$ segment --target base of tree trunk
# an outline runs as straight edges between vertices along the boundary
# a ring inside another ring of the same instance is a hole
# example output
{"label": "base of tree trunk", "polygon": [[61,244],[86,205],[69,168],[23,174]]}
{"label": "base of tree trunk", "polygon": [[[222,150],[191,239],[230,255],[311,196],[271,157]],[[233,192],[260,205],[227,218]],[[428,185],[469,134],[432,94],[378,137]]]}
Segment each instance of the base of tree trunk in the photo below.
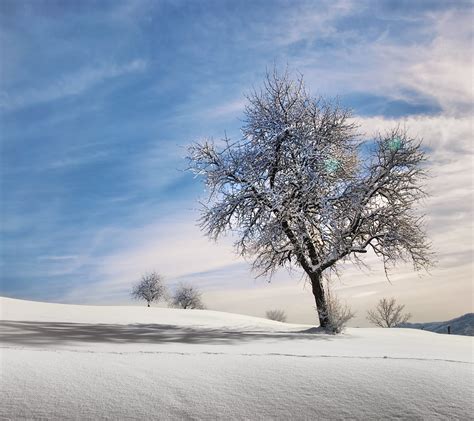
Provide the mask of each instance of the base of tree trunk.
{"label": "base of tree trunk", "polygon": [[312,287],[312,291],[314,296],[319,319],[320,327],[325,329],[329,328],[330,323],[329,318],[328,309],[325,294],[323,284],[322,274],[316,273],[309,275],[311,281]]}

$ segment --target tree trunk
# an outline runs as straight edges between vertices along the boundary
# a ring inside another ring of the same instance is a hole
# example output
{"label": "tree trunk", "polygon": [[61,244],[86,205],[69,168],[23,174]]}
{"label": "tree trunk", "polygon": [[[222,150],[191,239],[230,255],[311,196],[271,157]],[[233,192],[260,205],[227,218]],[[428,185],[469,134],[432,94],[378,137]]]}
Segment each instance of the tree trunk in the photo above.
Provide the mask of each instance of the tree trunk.
{"label": "tree trunk", "polygon": [[150,307],[150,303],[148,301],[147,306],[148,307]]}
{"label": "tree trunk", "polygon": [[329,319],[328,310],[322,279],[322,273],[313,273],[309,275],[312,286],[312,291],[315,298],[316,308],[318,312],[319,321],[321,327],[326,329],[329,325]]}

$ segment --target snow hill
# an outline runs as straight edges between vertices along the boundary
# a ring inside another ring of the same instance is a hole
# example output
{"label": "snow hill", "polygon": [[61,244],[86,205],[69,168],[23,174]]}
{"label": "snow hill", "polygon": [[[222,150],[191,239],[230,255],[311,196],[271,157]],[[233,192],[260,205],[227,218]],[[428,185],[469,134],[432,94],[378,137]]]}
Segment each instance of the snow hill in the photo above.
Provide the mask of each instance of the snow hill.
{"label": "snow hill", "polygon": [[451,334],[471,336],[474,336],[474,313],[468,313],[452,320],[441,322],[413,323],[405,323],[400,327],[407,328],[420,329],[438,333],[448,333],[448,326],[450,326]]}
{"label": "snow hill", "polygon": [[310,326],[286,324],[253,317],[205,310],[184,310],[140,307],[82,306],[41,303],[1,298],[1,362],[0,419],[86,420],[91,419],[235,420],[402,419],[471,419],[473,411],[473,343],[470,337],[437,334],[411,329],[348,329],[345,334],[336,336],[310,332]]}

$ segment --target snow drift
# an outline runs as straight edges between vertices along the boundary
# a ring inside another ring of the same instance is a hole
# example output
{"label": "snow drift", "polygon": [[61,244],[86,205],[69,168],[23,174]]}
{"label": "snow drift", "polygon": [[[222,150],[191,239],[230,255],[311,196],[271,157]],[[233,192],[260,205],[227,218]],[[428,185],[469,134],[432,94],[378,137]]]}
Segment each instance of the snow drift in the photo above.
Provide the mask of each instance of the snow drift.
{"label": "snow drift", "polygon": [[188,310],[136,307],[79,306],[31,302],[3,298],[0,300],[2,321],[0,416],[9,419],[314,419],[469,419],[473,411],[472,396],[472,338],[453,335],[442,335],[410,329],[348,329],[344,335],[309,334],[309,326],[288,324],[252,317],[205,310]]}

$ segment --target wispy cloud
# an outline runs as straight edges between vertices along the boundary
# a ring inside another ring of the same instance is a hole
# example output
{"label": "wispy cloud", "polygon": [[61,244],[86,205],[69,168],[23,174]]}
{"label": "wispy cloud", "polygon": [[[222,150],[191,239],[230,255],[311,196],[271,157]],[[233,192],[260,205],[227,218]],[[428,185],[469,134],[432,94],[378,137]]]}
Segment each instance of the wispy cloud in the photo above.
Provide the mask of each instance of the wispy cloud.
{"label": "wispy cloud", "polygon": [[[308,83],[314,91],[329,95],[336,95],[349,92],[368,92],[384,97],[411,103],[422,98],[428,98],[443,108],[444,112],[450,115],[469,115],[472,111],[473,88],[472,81],[472,50],[473,34],[471,26],[473,12],[470,8],[463,10],[450,10],[422,11],[416,18],[418,33],[408,42],[382,32],[379,37],[371,38],[364,34],[364,28],[360,27],[347,29],[351,35],[349,42],[344,41],[346,31],[343,27],[335,36],[332,42],[337,48],[321,49],[314,53],[310,53],[296,57],[290,64],[304,74]],[[308,41],[313,35],[303,33]]]}
{"label": "wispy cloud", "polygon": [[234,116],[238,115],[242,113],[247,103],[246,99],[244,97],[225,102],[209,109],[205,110],[205,114],[210,117],[213,118],[232,115]]}
{"label": "wispy cloud", "polygon": [[124,75],[144,71],[147,65],[146,61],[139,59],[123,64],[102,64],[92,67],[86,67],[74,73],[61,76],[55,81],[45,86],[40,86],[23,91],[10,93],[5,91],[0,94],[0,108],[6,110],[10,110],[32,105],[58,100],[66,97],[79,95],[85,92],[89,89],[109,79],[115,78]]}
{"label": "wispy cloud", "polygon": [[378,46],[379,54],[392,62],[398,62],[399,75],[394,75],[394,80],[401,87],[407,87],[434,98],[449,115],[471,115],[472,111],[473,92],[472,75],[472,45],[473,41],[472,22],[472,14],[450,11],[428,17],[433,26],[434,39],[426,45],[421,44],[402,48],[391,46]]}
{"label": "wispy cloud", "polygon": [[[473,37],[472,22],[473,14],[471,9],[471,13],[461,13],[452,11],[433,16],[433,20],[436,36],[427,48],[418,48],[413,51],[408,50],[406,54],[412,55],[413,61],[402,78],[402,82],[413,88],[436,98],[446,111],[452,115],[472,115],[474,94],[472,80],[472,55]],[[398,57],[402,55],[399,51]]]}
{"label": "wispy cloud", "polygon": [[422,117],[418,116],[399,120],[380,117],[360,119],[363,131],[367,133],[384,132],[397,125],[405,127],[409,135],[422,139],[424,144],[428,149],[428,164],[430,171],[430,177],[426,186],[430,196],[425,202],[423,208],[427,216],[427,222],[430,237],[438,256],[438,265],[440,270],[452,260],[453,254],[457,254],[460,259],[456,262],[460,266],[472,263],[473,246],[472,241],[472,232],[474,219],[472,166],[474,153],[472,142],[472,123],[468,117],[430,116]]}
{"label": "wispy cloud", "polygon": [[169,280],[185,278],[189,274],[214,270],[243,261],[233,254],[231,243],[224,241],[217,244],[210,241],[202,235],[195,222],[196,214],[191,211],[184,211],[174,216],[169,215],[162,218],[156,223],[133,228],[108,227],[95,234],[89,243],[87,254],[81,257],[81,263],[83,267],[88,267],[90,277],[101,280],[91,285],[79,286],[68,291],[62,298],[66,301],[83,301],[85,297],[103,297],[108,296],[110,292],[117,292],[122,298],[127,297],[131,285],[144,273],[156,270]]}
{"label": "wispy cloud", "polygon": [[40,256],[39,255],[38,260],[43,261],[57,261],[74,260],[78,258],[80,256],[76,255],[53,255],[49,256]]}
{"label": "wispy cloud", "polygon": [[110,153],[103,151],[98,151],[93,153],[87,154],[83,154],[79,156],[71,157],[61,158],[52,162],[47,165],[46,169],[57,169],[68,168],[78,166],[85,164],[90,164],[97,161],[104,160],[110,156]]}
{"label": "wispy cloud", "polygon": [[338,0],[336,1],[304,2],[297,4],[281,17],[281,22],[273,23],[272,28],[265,28],[267,35],[266,40],[277,45],[287,47],[303,41],[311,44],[336,37],[340,40],[355,34],[351,31],[337,28],[336,23],[346,17],[354,14],[360,6],[358,3],[351,0]]}
{"label": "wispy cloud", "polygon": [[377,293],[377,291],[365,291],[367,292],[363,292],[357,293],[351,296],[351,298],[362,298],[367,297],[373,295]]}

